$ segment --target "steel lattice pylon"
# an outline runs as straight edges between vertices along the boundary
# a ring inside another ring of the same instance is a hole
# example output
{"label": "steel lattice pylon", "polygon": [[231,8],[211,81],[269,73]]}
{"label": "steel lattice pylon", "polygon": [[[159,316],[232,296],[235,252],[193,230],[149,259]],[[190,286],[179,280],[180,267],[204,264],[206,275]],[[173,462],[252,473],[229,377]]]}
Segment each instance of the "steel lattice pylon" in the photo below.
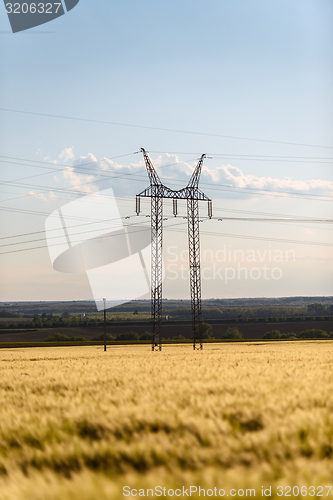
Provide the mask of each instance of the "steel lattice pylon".
{"label": "steel lattice pylon", "polygon": [[187,199],[187,205],[190,281],[193,339],[193,349],[202,349],[202,328],[201,295],[200,248],[199,225],[199,201],[208,201],[208,216],[212,218],[212,202],[198,187],[203,162],[206,155],[202,154],[187,186],[181,190],[175,191],[162,184],[146,151],[141,148],[150,182],[150,186],[136,196],[136,214],[140,214],[140,197],[151,197],[151,200],[151,287],[152,340],[152,350],[161,350],[162,345],[160,336],[162,313],[162,249],[163,227],[163,198],[173,198],[173,213],[177,216],[177,199]]}
{"label": "steel lattice pylon", "polygon": [[200,257],[199,219],[198,215],[199,209],[197,199],[189,198],[187,201],[188,227],[189,257],[190,283],[192,320],[193,338],[193,349],[202,349],[202,334],[201,327],[202,323],[201,310],[201,282]]}
{"label": "steel lattice pylon", "polygon": [[151,199],[151,280],[151,310],[153,326],[152,331],[153,336],[152,341],[152,350],[161,350],[161,345],[160,332],[162,313],[162,242],[163,234],[162,230],[163,218],[163,199],[155,193]]}

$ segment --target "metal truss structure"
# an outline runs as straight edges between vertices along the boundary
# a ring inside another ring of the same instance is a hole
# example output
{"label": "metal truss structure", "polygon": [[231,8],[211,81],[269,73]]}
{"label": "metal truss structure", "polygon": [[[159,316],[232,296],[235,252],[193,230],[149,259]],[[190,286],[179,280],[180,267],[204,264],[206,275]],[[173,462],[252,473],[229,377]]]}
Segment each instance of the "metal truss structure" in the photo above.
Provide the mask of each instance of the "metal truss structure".
{"label": "metal truss structure", "polygon": [[162,250],[163,228],[163,198],[173,199],[173,213],[176,217],[178,210],[177,199],[187,199],[187,207],[190,281],[193,339],[193,349],[202,349],[201,281],[200,262],[199,212],[199,201],[208,201],[208,217],[212,218],[212,202],[198,187],[204,159],[206,158],[205,153],[201,156],[187,186],[181,190],[175,191],[162,184],[146,151],[141,147],[150,183],[149,187],[136,196],[136,214],[140,214],[140,197],[151,197],[151,304],[152,326],[152,351],[161,350],[162,346],[161,341],[162,297]]}

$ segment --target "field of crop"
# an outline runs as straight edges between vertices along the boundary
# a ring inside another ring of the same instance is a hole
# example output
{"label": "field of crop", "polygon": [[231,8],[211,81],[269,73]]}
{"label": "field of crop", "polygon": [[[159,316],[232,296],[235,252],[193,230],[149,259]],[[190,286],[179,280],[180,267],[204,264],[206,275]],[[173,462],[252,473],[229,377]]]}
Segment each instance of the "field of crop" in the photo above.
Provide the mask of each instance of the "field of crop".
{"label": "field of crop", "polygon": [[251,497],[262,498],[262,488],[272,487],[271,498],[280,498],[278,486],[297,488],[288,496],[295,497],[299,486],[299,497],[321,496],[333,499],[333,490],[325,487],[333,484],[333,341],[299,341],[284,343],[250,343],[206,344],[203,351],[193,352],[190,345],[166,345],[162,352],[151,353],[148,346],[111,346],[105,354],[102,346],[86,347],[56,347],[0,350],[0,500],[117,500],[134,496],[122,496],[124,491],[152,497],[152,488],[165,487],[165,497],[190,495],[194,499],[203,498],[194,488],[205,488],[206,497],[223,489],[226,496],[237,498],[249,497],[252,488]]}

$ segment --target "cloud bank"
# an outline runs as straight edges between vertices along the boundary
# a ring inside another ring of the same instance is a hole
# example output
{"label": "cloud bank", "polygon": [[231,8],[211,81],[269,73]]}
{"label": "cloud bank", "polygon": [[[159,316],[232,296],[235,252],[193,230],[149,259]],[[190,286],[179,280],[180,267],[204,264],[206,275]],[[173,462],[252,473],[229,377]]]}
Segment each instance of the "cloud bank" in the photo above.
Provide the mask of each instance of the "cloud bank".
{"label": "cloud bank", "polygon": [[[85,195],[112,187],[116,196],[128,196],[133,197],[148,186],[149,182],[143,159],[138,154],[137,161],[125,164],[105,157],[100,159],[91,153],[75,158],[73,148],[65,148],[60,154],[58,160],[54,163],[69,163],[62,170],[62,184],[66,184],[66,188]],[[260,192],[272,197],[312,196],[333,196],[333,182],[321,179],[298,180],[290,177],[278,178],[280,177],[263,176],[259,177],[251,174],[246,174],[239,168],[228,164],[212,168],[206,165],[203,166],[200,184],[201,188],[209,197],[216,199],[224,197],[240,199],[257,197]],[[176,154],[164,154],[154,158],[153,163],[163,183],[174,190],[180,189],[186,185],[198,160],[184,163]],[[57,195],[53,193],[47,196],[31,192],[30,195],[42,199],[53,199]],[[61,182],[60,176],[57,176],[57,182]]]}

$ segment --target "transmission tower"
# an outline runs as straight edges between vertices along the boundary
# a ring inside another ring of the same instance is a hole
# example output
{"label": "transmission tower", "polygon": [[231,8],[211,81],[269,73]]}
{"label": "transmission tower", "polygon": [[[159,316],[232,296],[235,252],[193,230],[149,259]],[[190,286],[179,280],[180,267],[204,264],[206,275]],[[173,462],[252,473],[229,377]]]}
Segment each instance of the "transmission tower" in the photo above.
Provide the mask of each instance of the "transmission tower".
{"label": "transmission tower", "polygon": [[151,197],[151,304],[152,326],[152,350],[161,350],[162,346],[160,333],[161,329],[162,309],[162,248],[163,226],[163,198],[173,198],[173,213],[176,217],[178,209],[177,204],[177,199],[187,199],[187,207],[190,281],[193,340],[193,349],[202,349],[202,327],[201,294],[200,249],[199,224],[199,201],[208,201],[208,217],[212,218],[212,202],[198,187],[202,167],[206,154],[202,155],[186,187],[180,190],[175,191],[162,184],[146,151],[141,148],[150,182],[150,186],[136,196],[136,214],[140,214],[140,197]]}
{"label": "transmission tower", "polygon": [[150,182],[150,186],[142,192],[136,198],[136,212],[138,216],[140,212],[140,197],[151,197],[151,305],[152,327],[152,350],[161,350],[161,340],[160,333],[162,313],[162,265],[163,211],[163,200],[166,188],[161,182],[148,155],[145,150],[141,148]]}

